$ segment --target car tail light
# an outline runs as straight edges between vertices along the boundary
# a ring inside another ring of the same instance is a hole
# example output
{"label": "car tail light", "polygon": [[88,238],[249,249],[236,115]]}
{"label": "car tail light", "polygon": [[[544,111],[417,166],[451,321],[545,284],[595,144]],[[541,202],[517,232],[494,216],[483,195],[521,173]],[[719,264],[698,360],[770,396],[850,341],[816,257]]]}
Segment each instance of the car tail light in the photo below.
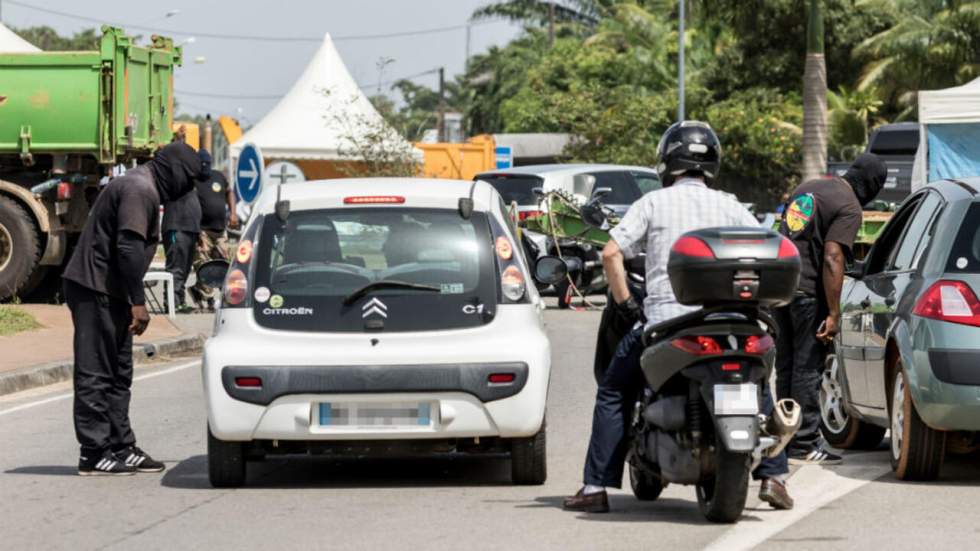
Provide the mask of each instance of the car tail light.
{"label": "car tail light", "polygon": [[519,220],[523,221],[529,218],[532,218],[540,216],[543,214],[543,211],[535,210],[530,211],[520,211],[518,214]]}
{"label": "car tail light", "polygon": [[971,287],[962,281],[952,280],[941,280],[930,286],[917,302],[912,313],[925,318],[974,326],[980,326],[980,302]]}
{"label": "car tail light", "polygon": [[71,196],[71,184],[67,182],[60,182],[57,187],[57,200],[60,201],[70,200]]}
{"label": "car tail light", "polygon": [[508,266],[503,272],[501,276],[501,287],[504,297],[510,301],[517,302],[523,298],[526,290],[525,280],[519,268],[513,264]]}
{"label": "car tail light", "polygon": [[787,258],[798,257],[799,253],[798,249],[794,243],[790,240],[784,237],[781,242],[778,253],[778,258]]}
{"label": "car tail light", "polygon": [[501,260],[510,260],[513,255],[513,247],[508,238],[504,236],[499,236],[495,242],[495,247],[496,253]]}
{"label": "car tail light", "polygon": [[492,384],[500,384],[511,383],[515,381],[516,375],[512,373],[495,373],[488,376],[488,382]]}
{"label": "car tail light", "polygon": [[344,198],[344,204],[403,204],[406,199],[402,196],[350,196]]}
{"label": "car tail light", "polygon": [[721,370],[728,372],[737,371],[741,369],[741,364],[736,362],[727,362],[721,364]]}
{"label": "car tail light", "polygon": [[245,273],[240,269],[237,268],[230,271],[226,279],[224,287],[225,300],[231,305],[238,305],[245,301],[248,294],[248,283]]}
{"label": "car tail light", "polygon": [[774,341],[770,335],[766,334],[761,336],[750,336],[746,339],[744,351],[749,354],[762,355],[772,349],[774,345]]}
{"label": "car tail light", "polygon": [[261,388],[262,384],[262,381],[260,377],[235,377],[235,385],[239,387],[252,388]]}
{"label": "car tail light", "polygon": [[247,264],[251,258],[253,250],[253,243],[249,240],[244,240],[240,242],[236,252],[236,259],[239,264]]}
{"label": "car tail light", "polygon": [[678,349],[690,354],[699,355],[705,355],[720,354],[722,351],[721,347],[715,339],[705,336],[686,336],[672,340],[671,345]]}
{"label": "car tail light", "polygon": [[690,236],[684,236],[677,240],[672,247],[672,251],[686,256],[702,258],[715,258],[713,251],[704,241],[698,238]]}

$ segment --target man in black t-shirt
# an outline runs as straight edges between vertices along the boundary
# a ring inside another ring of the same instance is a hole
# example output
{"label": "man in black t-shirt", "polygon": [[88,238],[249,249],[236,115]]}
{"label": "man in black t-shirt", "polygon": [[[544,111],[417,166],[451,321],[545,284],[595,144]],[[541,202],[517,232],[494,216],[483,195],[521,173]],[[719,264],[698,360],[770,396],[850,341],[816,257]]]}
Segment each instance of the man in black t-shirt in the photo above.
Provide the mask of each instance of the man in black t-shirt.
{"label": "man in black t-shirt", "polygon": [[883,186],[888,171],[883,161],[873,154],[862,154],[841,178],[831,177],[807,181],[796,188],[790,196],[782,217],[780,232],[791,239],[799,250],[802,264],[799,288],[793,302],[775,311],[779,330],[776,365],[778,398],[792,398],[802,406],[803,425],[787,448],[790,463],[837,464],[842,458],[823,449],[819,430],[820,418],[818,398],[827,347],[839,331],[841,290],[843,283],[845,260],[851,257],[851,250],[862,222],[862,206],[873,200]]}
{"label": "man in black t-shirt", "polygon": [[143,290],[143,278],[155,253],[158,241],[160,204],[185,195],[203,173],[200,161],[193,149],[182,143],[172,143],[158,151],[153,160],[109,182],[98,196],[63,275],[65,299],[71,312],[74,329],[74,426],[80,446],[79,475],[116,475],[162,471],[164,466],[137,447],[128,416],[132,378],[132,337],[143,333],[150,322]]}
{"label": "man in black t-shirt", "polygon": [[[207,261],[217,259],[228,260],[228,249],[227,226],[238,227],[238,221],[235,208],[235,194],[224,175],[220,172],[211,170],[209,179],[197,183],[197,197],[199,201],[202,216],[200,222],[201,232],[198,238],[193,266],[194,272]],[[214,290],[199,280],[190,290],[192,298],[199,309],[214,310]],[[210,156],[203,149],[200,154],[210,163]]]}

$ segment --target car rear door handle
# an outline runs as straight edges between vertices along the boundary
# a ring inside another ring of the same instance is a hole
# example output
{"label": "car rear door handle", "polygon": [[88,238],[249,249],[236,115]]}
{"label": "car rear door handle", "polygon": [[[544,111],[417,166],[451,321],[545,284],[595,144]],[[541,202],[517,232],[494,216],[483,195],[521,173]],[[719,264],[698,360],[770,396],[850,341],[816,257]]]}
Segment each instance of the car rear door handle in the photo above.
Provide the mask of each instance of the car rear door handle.
{"label": "car rear door handle", "polygon": [[870,297],[865,297],[860,303],[861,307],[865,309],[870,308],[871,304],[871,302]]}

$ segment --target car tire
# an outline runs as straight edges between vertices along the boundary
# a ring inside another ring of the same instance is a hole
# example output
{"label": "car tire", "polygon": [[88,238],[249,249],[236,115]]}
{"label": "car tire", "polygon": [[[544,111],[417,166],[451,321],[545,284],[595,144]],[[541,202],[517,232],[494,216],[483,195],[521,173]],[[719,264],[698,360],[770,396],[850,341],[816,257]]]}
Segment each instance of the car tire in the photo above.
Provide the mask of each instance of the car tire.
{"label": "car tire", "polygon": [[629,467],[630,483],[633,494],[639,501],[653,501],[659,498],[660,495],[667,485],[657,474],[646,472],[630,463]]}
{"label": "car tire", "polygon": [[821,420],[820,427],[824,439],[832,446],[839,449],[873,450],[879,447],[887,429],[861,421],[848,412],[843,389],[843,380],[836,355],[828,355],[826,368],[823,372],[819,396]]}
{"label": "car tire", "polygon": [[244,484],[246,477],[245,445],[241,442],[235,442],[223,441],[216,438],[208,427],[208,465],[209,479],[212,486],[216,488],[231,488],[240,487]]}
{"label": "car tire", "polygon": [[543,485],[547,478],[546,427],[543,423],[539,432],[532,437],[511,439],[511,474],[513,485]]}
{"label": "car tire", "polygon": [[891,387],[892,395],[889,414],[891,422],[892,438],[890,449],[891,461],[896,477],[901,480],[929,481],[938,478],[945,453],[946,432],[933,430],[923,422],[913,403],[906,373],[899,362]]}
{"label": "car tire", "polygon": [[38,233],[31,217],[19,204],[9,198],[0,196],[0,301],[19,296],[36,267],[42,252]]}

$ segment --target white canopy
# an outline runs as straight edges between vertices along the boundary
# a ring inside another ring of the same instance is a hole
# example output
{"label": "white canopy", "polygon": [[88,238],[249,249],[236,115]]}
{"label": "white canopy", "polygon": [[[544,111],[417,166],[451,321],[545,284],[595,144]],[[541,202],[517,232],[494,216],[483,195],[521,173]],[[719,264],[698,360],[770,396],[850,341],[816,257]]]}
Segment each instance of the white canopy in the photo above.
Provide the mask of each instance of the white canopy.
{"label": "white canopy", "polygon": [[916,190],[930,181],[946,178],[980,175],[980,78],[963,85],[942,90],[918,92],[918,101],[921,138],[913,170],[912,189]]}
{"label": "white canopy", "polygon": [[[268,114],[231,146],[231,156],[236,157],[245,143],[257,144],[265,159],[304,160],[358,160],[354,153],[357,148],[354,141],[372,141],[364,137],[370,133],[376,134],[386,128],[383,119],[360,89],[347,70],[330,37],[326,33],[323,43],[302,74],[289,91]],[[411,151],[411,145],[392,130],[387,147],[403,147]]]}
{"label": "white canopy", "polygon": [[0,24],[0,53],[29,53],[40,52],[41,50],[32,44],[22,38],[1,23]]}

